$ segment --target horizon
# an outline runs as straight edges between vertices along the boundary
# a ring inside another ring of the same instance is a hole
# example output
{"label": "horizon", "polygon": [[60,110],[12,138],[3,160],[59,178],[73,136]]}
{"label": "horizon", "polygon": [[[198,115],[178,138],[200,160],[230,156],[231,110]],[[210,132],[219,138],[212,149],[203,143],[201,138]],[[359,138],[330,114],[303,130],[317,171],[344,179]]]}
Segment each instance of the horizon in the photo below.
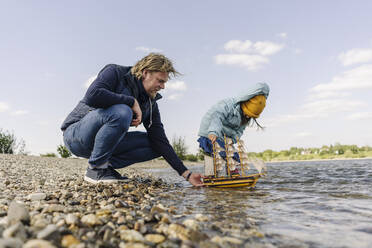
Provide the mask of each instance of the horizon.
{"label": "horizon", "polygon": [[[229,4],[212,1],[175,3],[168,0],[163,2],[79,1],[50,2],[46,1],[2,1],[0,11],[0,26],[4,34],[0,47],[0,54],[4,58],[0,63],[1,80],[0,103],[0,129],[9,131],[26,142],[26,150],[34,156],[56,151],[58,145],[63,144],[63,137],[60,129],[61,123],[83,97],[87,88],[100,70],[107,64],[132,65],[150,52],[159,52],[173,60],[176,69],[183,75],[166,83],[166,89],[159,92],[163,97],[158,103],[166,133],[170,142],[175,135],[185,138],[189,153],[195,154],[198,148],[197,135],[201,118],[212,105],[223,99],[235,96],[257,82],[267,82],[270,87],[270,92],[265,109],[258,121],[267,129],[263,132],[247,127],[242,138],[245,142],[249,152],[262,152],[268,149],[276,151],[287,150],[291,147],[317,147],[339,143],[347,145],[372,146],[372,101],[371,97],[372,81],[372,35],[369,31],[372,24],[370,13],[372,2],[364,1],[337,1],[337,6],[332,2],[314,1],[310,2],[276,1],[259,2],[235,1]],[[133,130],[146,130],[142,127]]]}

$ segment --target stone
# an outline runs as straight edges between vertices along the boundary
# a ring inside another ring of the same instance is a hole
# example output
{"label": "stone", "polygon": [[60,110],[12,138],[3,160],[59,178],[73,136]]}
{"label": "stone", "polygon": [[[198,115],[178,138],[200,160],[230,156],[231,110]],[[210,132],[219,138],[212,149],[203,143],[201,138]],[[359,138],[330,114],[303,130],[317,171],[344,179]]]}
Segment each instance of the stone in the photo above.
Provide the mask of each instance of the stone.
{"label": "stone", "polygon": [[9,207],[7,216],[10,223],[11,224],[17,223],[19,221],[23,222],[25,224],[29,224],[30,220],[30,217],[28,209],[26,207],[23,202],[12,201]]}
{"label": "stone", "polygon": [[58,242],[60,238],[60,234],[56,225],[50,224],[37,234],[37,238],[40,239],[44,239],[46,240],[57,241],[58,244]]}
{"label": "stone", "polygon": [[226,243],[230,243],[236,245],[242,245],[243,241],[239,239],[231,237],[224,237],[216,236],[211,239],[212,242],[220,244],[222,246],[226,246]]}
{"label": "stone", "polygon": [[120,238],[123,240],[130,242],[144,242],[145,240],[141,233],[137,232],[139,231],[131,230],[121,230],[120,233]]}
{"label": "stone", "polygon": [[207,222],[209,220],[207,216],[200,214],[196,214],[195,217],[196,220],[202,222]]}
{"label": "stone", "polygon": [[197,221],[193,219],[186,219],[183,223],[185,226],[194,230],[198,230],[200,229],[199,225]]}
{"label": "stone", "polygon": [[41,217],[37,218],[34,221],[34,218],[31,222],[32,226],[38,228],[38,229],[42,229],[46,227],[49,223],[48,221]]}
{"label": "stone", "polygon": [[9,225],[10,223],[9,218],[6,216],[2,218],[0,218],[0,226],[4,226],[4,227]]}
{"label": "stone", "polygon": [[22,223],[20,222],[16,222],[18,223],[14,224],[8,228],[4,230],[3,235],[4,238],[17,238],[23,241],[26,241],[27,239],[27,235],[26,230]]}
{"label": "stone", "polygon": [[57,248],[53,244],[48,241],[47,241],[40,239],[33,239],[28,241],[24,244],[23,248]]}
{"label": "stone", "polygon": [[159,205],[154,206],[152,207],[150,212],[153,213],[162,213],[166,211],[166,210],[163,206],[159,204]]}
{"label": "stone", "polygon": [[71,247],[73,245],[81,244],[79,243],[81,242],[72,235],[66,235],[62,237],[61,244],[64,247]]}
{"label": "stone", "polygon": [[44,193],[32,193],[28,195],[27,198],[28,200],[32,201],[36,201],[45,200],[47,195]]}
{"label": "stone", "polygon": [[100,225],[102,224],[98,217],[96,215],[92,214],[87,214],[89,215],[85,215],[81,218],[81,222],[86,225],[89,226],[93,226]]}
{"label": "stone", "polygon": [[52,204],[48,205],[44,208],[42,212],[45,213],[61,212],[64,212],[65,207],[63,205],[55,204]]}
{"label": "stone", "polygon": [[23,244],[24,243],[20,240],[15,238],[0,238],[0,247],[3,248],[22,248]]}
{"label": "stone", "polygon": [[166,238],[162,235],[158,234],[147,234],[145,237],[146,240],[153,243],[157,244],[162,243],[165,239]]}
{"label": "stone", "polygon": [[67,214],[65,217],[65,220],[66,224],[70,225],[74,225],[78,224],[79,220],[77,216],[73,214],[69,213],[71,214]]}

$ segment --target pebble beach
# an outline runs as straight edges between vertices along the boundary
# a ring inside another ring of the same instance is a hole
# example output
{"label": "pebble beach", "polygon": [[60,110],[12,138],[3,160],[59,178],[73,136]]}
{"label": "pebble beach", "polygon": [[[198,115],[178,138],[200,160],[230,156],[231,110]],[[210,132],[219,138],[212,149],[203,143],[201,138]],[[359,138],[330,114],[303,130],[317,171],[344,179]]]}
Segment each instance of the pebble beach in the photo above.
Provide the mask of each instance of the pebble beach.
{"label": "pebble beach", "polygon": [[[0,247],[50,248],[57,247],[81,248],[110,247],[244,247],[243,241],[233,237],[226,237],[222,234],[211,236],[203,232],[203,224],[208,222],[208,217],[201,214],[188,218],[187,214],[179,211],[178,206],[161,204],[161,199],[171,197],[164,192],[176,186],[146,173],[140,168],[146,168],[146,163],[119,170],[121,173],[129,177],[130,181],[126,183],[92,185],[84,181],[83,176],[88,162],[83,159],[67,159],[30,156],[0,154]],[[155,163],[150,161],[152,167],[164,167],[166,162]]]}

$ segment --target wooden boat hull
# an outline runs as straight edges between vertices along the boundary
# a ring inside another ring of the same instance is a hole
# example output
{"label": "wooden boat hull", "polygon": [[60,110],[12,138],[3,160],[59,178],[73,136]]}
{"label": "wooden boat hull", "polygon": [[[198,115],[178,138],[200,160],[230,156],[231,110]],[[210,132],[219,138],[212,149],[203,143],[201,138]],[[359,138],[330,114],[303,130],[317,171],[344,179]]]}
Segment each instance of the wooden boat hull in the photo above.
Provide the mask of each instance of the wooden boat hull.
{"label": "wooden boat hull", "polygon": [[217,177],[217,178],[213,176],[207,177],[203,179],[204,185],[211,187],[227,188],[234,187],[254,187],[261,174],[252,174],[254,175],[242,176],[222,177]]}

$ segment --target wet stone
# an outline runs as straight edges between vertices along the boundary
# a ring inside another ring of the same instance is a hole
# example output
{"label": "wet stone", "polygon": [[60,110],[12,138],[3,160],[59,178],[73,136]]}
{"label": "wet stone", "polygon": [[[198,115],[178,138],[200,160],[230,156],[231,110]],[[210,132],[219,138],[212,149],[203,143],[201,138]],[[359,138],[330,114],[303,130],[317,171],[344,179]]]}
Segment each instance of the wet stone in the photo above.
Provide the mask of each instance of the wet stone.
{"label": "wet stone", "polygon": [[194,230],[198,230],[200,229],[199,224],[196,220],[192,219],[186,219],[183,223],[185,226],[189,228]]}

